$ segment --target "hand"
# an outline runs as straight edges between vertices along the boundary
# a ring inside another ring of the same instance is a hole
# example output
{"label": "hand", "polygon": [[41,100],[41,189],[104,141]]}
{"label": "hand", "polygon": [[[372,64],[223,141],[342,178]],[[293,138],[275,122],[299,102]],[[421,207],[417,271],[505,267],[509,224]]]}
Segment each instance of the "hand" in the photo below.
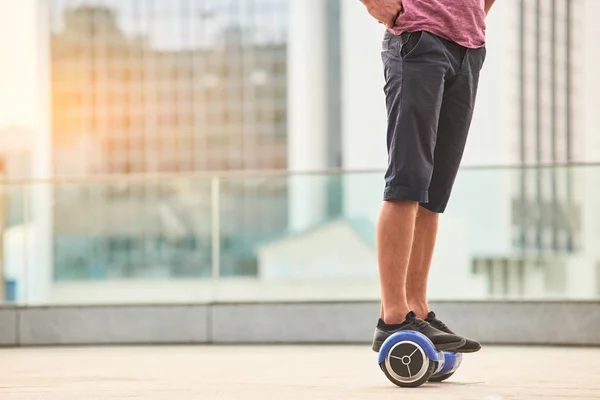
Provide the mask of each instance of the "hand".
{"label": "hand", "polygon": [[361,0],[366,7],[369,14],[385,25],[387,29],[394,26],[397,18],[402,9],[402,0]]}
{"label": "hand", "polygon": [[485,12],[486,16],[488,15],[495,1],[496,0],[485,0]]}

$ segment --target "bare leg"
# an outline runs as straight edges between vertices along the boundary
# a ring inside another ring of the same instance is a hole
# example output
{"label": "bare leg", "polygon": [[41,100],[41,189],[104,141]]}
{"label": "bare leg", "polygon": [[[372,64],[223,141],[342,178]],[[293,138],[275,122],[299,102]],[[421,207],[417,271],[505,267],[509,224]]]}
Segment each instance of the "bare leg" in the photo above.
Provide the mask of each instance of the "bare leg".
{"label": "bare leg", "polygon": [[424,208],[420,207],[417,214],[414,235],[414,239],[410,256],[409,268],[407,272],[406,289],[407,302],[410,309],[416,313],[418,318],[424,319],[427,315],[429,311],[427,299],[427,290],[428,278],[438,231],[439,214],[434,213]]}
{"label": "bare leg", "polygon": [[377,229],[377,237],[378,259],[382,297],[382,304],[381,317],[386,324],[401,324],[410,310],[408,306],[406,294],[406,284],[410,253],[413,240],[418,203],[411,201],[388,201],[383,203]]}

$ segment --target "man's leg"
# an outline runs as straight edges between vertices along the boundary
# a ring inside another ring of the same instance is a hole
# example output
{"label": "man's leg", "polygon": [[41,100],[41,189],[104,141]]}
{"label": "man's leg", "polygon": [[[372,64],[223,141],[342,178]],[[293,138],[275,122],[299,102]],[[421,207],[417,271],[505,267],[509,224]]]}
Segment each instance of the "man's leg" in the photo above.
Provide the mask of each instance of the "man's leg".
{"label": "man's leg", "polygon": [[410,309],[414,311],[419,318],[425,319],[429,312],[429,308],[427,300],[427,288],[429,273],[434,251],[438,229],[439,214],[430,211],[422,207],[419,207],[414,232],[414,240],[412,246],[407,277],[406,296]]}
{"label": "man's leg", "polygon": [[419,206],[417,202],[401,200],[403,201],[385,201],[382,207],[377,230],[378,256],[381,280],[382,302],[381,317],[377,325],[373,340],[373,350],[378,352],[386,339],[396,332],[409,330],[418,331],[430,339],[437,349],[441,351],[455,351],[465,346],[466,340],[461,337],[450,332],[446,332],[418,318],[408,306],[406,298],[406,286],[408,265]]}
{"label": "man's leg", "polygon": [[453,334],[444,333],[419,319],[409,310],[405,289],[410,251],[414,237],[415,222],[419,204],[428,201],[428,191],[433,171],[433,161],[439,114],[443,95],[444,81],[448,65],[443,49],[429,33],[416,32],[396,36],[386,35],[382,57],[384,62],[386,83],[385,90],[388,115],[388,129],[387,140],[389,160],[385,180],[384,202],[378,223],[377,238],[379,269],[381,280],[382,306],[381,317],[376,328],[373,343],[373,350],[378,351],[387,337],[400,330],[416,330],[428,337],[440,351],[455,349],[464,344],[464,339]]}
{"label": "man's leg", "polygon": [[414,201],[385,201],[382,206],[377,227],[377,247],[382,297],[382,304],[381,319],[388,324],[398,324],[404,321],[405,317],[411,310],[408,306],[406,294],[406,285],[389,283],[406,282],[406,276],[413,238],[418,203]]}
{"label": "man's leg", "polygon": [[405,292],[407,274],[417,212],[420,202],[428,201],[428,189],[433,171],[433,157],[439,114],[443,93],[444,66],[432,63],[425,69],[423,57],[431,57],[426,53],[419,52],[420,48],[429,44],[428,34],[417,32],[396,36],[386,34],[382,56],[384,62],[386,83],[385,89],[388,118],[387,146],[388,150],[388,169],[385,176],[386,186],[377,228],[377,247],[382,299],[381,319],[390,325],[403,322],[409,310]]}

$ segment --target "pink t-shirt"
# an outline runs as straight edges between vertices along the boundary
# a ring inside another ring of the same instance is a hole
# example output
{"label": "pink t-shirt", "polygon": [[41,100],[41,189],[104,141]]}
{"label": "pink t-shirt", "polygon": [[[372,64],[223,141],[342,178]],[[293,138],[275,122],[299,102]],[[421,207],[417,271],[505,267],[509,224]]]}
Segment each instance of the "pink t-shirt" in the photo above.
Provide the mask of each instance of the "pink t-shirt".
{"label": "pink t-shirt", "polygon": [[467,48],[477,48],[485,46],[486,32],[486,27],[484,5],[484,0],[402,0],[403,9],[394,27],[389,30],[396,36],[404,32],[424,30],[439,36],[445,39],[453,41]]}

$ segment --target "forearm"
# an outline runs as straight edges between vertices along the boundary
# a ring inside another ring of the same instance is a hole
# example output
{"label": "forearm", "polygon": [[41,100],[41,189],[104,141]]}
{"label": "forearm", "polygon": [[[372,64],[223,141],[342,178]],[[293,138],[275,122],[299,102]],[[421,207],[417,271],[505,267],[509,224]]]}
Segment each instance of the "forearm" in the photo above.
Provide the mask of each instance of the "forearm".
{"label": "forearm", "polygon": [[486,15],[488,14],[492,7],[495,1],[496,0],[485,0],[485,11]]}

